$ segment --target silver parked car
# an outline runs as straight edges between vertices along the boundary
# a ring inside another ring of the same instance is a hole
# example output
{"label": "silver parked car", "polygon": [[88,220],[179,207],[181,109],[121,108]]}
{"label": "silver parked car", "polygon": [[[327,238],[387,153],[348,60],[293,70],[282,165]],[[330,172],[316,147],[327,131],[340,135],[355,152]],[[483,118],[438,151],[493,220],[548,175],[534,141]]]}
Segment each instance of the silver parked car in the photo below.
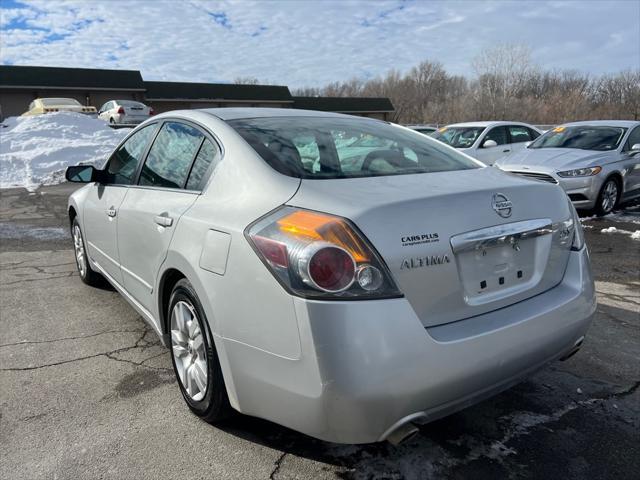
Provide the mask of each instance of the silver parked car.
{"label": "silver parked car", "polygon": [[[100,171],[91,166],[69,167],[68,180],[88,183],[69,198],[69,213],[79,273],[84,283],[95,284],[104,276],[171,347],[173,365],[184,400],[195,414],[213,423],[235,411],[264,418],[324,440],[349,443],[401,440],[416,431],[414,423],[434,420],[500,392],[551,361],[571,355],[580,347],[596,306],[588,253],[575,211],[558,185],[533,181],[487,167],[441,143],[406,128],[373,119],[290,109],[225,108],[168,112],[138,126],[123,140]],[[342,161],[354,142],[371,145],[360,161]]]}
{"label": "silver parked car", "polygon": [[542,132],[534,126],[519,122],[487,121],[485,122],[471,122],[448,125],[431,134],[432,137],[457,149],[481,161],[487,165],[492,165],[500,159],[507,158],[525,147],[526,143],[538,138]]}
{"label": "silver parked car", "polygon": [[640,196],[640,121],[586,121],[565,124],[551,129],[521,152],[501,160],[496,163],[499,168],[521,175],[553,183],[560,183],[577,209],[594,209],[596,214],[603,215],[609,213],[621,202]]}
{"label": "silver parked car", "polygon": [[154,115],[154,109],[140,102],[129,100],[112,100],[103,104],[98,113],[99,118],[111,124],[135,125],[141,123]]}
{"label": "silver parked car", "polygon": [[406,125],[406,127],[423,134],[425,135],[429,135],[435,133],[433,132],[437,132],[438,128],[430,125],[417,124],[415,125]]}

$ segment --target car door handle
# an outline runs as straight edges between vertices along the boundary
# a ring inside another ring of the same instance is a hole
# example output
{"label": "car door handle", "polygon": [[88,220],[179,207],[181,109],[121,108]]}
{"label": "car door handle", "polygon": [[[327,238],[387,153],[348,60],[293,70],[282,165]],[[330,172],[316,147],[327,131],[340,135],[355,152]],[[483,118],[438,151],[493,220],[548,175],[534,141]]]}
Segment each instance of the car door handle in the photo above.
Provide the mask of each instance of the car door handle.
{"label": "car door handle", "polygon": [[173,220],[173,218],[166,216],[162,215],[158,215],[154,217],[154,221],[159,225],[164,227],[168,227],[172,226]]}
{"label": "car door handle", "polygon": [[503,150],[503,153],[507,153],[510,152],[510,149],[507,149]]}
{"label": "car door handle", "polygon": [[110,217],[112,217],[112,218],[116,216],[117,212],[115,208],[113,206],[106,210],[106,214]]}

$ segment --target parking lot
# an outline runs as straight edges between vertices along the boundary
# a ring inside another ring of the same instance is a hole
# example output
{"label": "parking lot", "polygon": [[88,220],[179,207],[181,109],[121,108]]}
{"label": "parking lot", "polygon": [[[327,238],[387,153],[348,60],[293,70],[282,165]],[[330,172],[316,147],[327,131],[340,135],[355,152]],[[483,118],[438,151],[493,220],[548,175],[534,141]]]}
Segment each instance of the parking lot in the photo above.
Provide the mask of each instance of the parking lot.
{"label": "parking lot", "polygon": [[133,309],[113,290],[88,288],[78,279],[67,226],[66,197],[75,187],[65,184],[30,192],[20,189],[0,191],[0,479],[159,478],[221,479],[420,478],[638,478],[640,465],[640,243],[627,233],[602,233],[611,227],[631,233],[640,227],[640,204],[628,206],[623,215],[584,220],[587,242],[591,252],[599,304],[597,314],[582,351],[568,360],[550,365],[530,379],[495,398],[421,428],[419,435],[397,447],[385,443],[361,446],[335,445],[315,440],[266,421],[240,416],[217,428],[203,422],[189,412],[175,383],[169,353]]}

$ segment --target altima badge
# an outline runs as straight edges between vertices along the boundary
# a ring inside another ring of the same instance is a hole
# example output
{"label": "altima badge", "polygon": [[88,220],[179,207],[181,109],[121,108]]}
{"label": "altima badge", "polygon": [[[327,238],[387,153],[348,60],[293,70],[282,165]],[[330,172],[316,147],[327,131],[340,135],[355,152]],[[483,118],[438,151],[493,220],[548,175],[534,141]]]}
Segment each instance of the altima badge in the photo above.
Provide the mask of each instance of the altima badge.
{"label": "altima badge", "polygon": [[510,217],[512,213],[512,202],[504,195],[500,193],[495,193],[492,198],[492,208],[495,210],[497,214],[504,218]]}
{"label": "altima badge", "polygon": [[406,259],[403,259],[401,266],[401,270],[408,269],[412,269],[450,263],[450,260],[447,254],[442,255],[433,255],[422,257],[418,257]]}

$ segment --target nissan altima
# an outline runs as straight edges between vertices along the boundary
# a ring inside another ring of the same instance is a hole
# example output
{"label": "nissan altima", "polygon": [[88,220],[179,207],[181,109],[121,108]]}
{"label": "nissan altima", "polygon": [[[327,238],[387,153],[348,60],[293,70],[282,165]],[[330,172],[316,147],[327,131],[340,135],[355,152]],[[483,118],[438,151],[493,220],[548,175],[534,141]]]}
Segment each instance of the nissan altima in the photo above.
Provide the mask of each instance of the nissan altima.
{"label": "nissan altima", "polygon": [[582,230],[574,209],[559,185],[534,181],[490,168],[444,144],[406,128],[381,121],[338,114],[285,109],[229,108],[167,112],[138,125],[118,146],[101,169],[85,165],[68,168],[67,180],[87,183],[70,196],[68,210],[79,277],[91,286],[106,278],[155,330],[170,351],[179,387],[189,409],[213,424],[235,411],[264,418],[324,440],[347,443],[398,442],[416,431],[415,424],[429,422],[500,392],[550,362],[570,356],[580,348],[595,309],[594,288]]}
{"label": "nissan altima", "polygon": [[526,148],[511,156],[500,160],[495,164],[501,169],[532,178],[553,183],[559,183],[565,190],[576,208],[594,210],[597,215],[607,215],[620,203],[640,196],[640,121],[586,121],[566,124],[553,128],[540,137]]}

